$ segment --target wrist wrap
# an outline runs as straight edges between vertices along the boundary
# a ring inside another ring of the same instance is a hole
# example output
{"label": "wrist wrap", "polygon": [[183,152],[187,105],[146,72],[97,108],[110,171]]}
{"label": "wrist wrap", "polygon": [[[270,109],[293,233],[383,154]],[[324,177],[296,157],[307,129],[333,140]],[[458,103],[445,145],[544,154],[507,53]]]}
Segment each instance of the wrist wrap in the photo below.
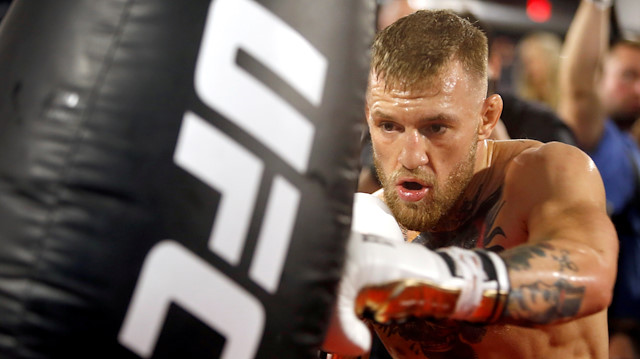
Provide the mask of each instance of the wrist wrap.
{"label": "wrist wrap", "polygon": [[449,247],[436,251],[446,262],[453,276],[462,278],[464,284],[461,288],[455,308],[450,318],[474,322],[494,322],[499,319],[505,308],[509,290],[509,281],[506,267],[502,259],[495,253],[483,250],[467,250],[456,247]]}

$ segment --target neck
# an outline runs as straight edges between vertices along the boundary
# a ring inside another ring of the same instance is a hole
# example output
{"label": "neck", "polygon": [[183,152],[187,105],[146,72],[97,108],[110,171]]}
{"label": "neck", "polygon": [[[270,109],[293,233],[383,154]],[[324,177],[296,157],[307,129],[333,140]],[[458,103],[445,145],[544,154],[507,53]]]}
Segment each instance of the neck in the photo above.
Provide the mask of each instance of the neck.
{"label": "neck", "polygon": [[484,183],[490,171],[486,171],[493,164],[494,158],[494,141],[487,139],[480,142],[477,147],[474,171],[474,175],[469,183],[452,208],[430,232],[434,233],[453,231],[461,225],[470,217],[471,213],[474,213],[485,195]]}
{"label": "neck", "polygon": [[494,144],[494,140],[486,139],[478,143],[476,154],[475,168],[474,172],[477,173],[491,166],[493,160]]}

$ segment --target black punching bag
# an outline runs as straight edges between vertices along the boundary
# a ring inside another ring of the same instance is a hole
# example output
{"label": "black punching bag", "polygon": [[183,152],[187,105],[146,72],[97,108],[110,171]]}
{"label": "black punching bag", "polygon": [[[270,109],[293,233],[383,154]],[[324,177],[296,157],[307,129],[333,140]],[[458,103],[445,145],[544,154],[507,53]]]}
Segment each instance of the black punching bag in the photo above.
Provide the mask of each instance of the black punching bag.
{"label": "black punching bag", "polygon": [[373,35],[374,5],[373,0],[62,0],[48,1],[14,0],[0,27],[0,357],[5,358],[310,358],[322,343],[343,262],[357,172],[359,140],[367,72],[367,49]]}

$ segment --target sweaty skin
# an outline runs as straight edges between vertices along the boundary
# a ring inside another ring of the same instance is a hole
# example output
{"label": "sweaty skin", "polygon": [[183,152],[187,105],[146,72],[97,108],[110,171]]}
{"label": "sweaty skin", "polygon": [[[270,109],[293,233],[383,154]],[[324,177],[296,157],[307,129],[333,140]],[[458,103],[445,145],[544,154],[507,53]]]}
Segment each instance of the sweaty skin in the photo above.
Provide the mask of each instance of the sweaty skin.
{"label": "sweaty skin", "polygon": [[395,359],[433,358],[606,358],[608,354],[606,312],[610,299],[615,273],[617,246],[615,231],[606,214],[603,185],[597,170],[587,155],[574,147],[559,143],[544,144],[527,140],[492,141],[488,138],[501,110],[499,97],[482,98],[455,61],[434,84],[431,90],[407,92],[390,90],[375,75],[371,77],[367,99],[367,117],[379,175],[383,183],[385,200],[400,223],[407,229],[407,238],[432,249],[450,246],[487,249],[499,253],[508,268],[511,290],[503,317],[495,324],[481,325],[446,319],[413,318],[401,323],[370,323]]}
{"label": "sweaty skin", "polygon": [[[540,258],[552,259],[558,274],[570,276],[589,269],[589,263],[580,263],[569,250],[543,242],[537,244],[533,250],[509,249],[527,242],[529,238],[526,216],[531,214],[530,209],[522,207],[527,201],[519,197],[529,197],[530,193],[519,193],[538,180],[534,175],[529,183],[519,183],[516,187],[504,182],[506,177],[511,175],[509,167],[519,167],[542,156],[541,152],[558,150],[551,147],[566,147],[560,144],[552,144],[541,150],[541,144],[534,141],[486,141],[485,145],[491,162],[475,175],[466,192],[462,207],[469,213],[469,219],[454,230],[436,234],[408,232],[407,236],[431,249],[453,245],[468,248],[484,248],[501,253],[510,267],[512,286],[507,317],[530,317],[534,308],[538,314],[533,319],[543,322],[560,320],[564,317],[575,315],[585,300],[587,287],[565,282],[554,277],[540,277],[530,274],[520,280],[518,274],[530,269]],[[432,321],[421,319],[412,319],[402,324],[372,324],[393,358],[607,358],[606,310],[582,318],[558,324],[533,324],[525,326],[502,323],[485,326],[449,320]],[[568,217],[562,221],[573,221]]]}

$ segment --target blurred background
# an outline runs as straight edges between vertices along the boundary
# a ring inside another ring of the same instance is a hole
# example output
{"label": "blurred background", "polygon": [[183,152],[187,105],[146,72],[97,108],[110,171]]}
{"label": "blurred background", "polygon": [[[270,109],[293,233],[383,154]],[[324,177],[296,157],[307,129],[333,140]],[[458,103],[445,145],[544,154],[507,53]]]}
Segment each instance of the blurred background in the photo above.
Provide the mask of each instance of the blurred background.
{"label": "blurred background", "polygon": [[[459,12],[466,11],[471,12],[497,30],[503,31],[507,33],[518,34],[533,29],[549,31],[561,33],[565,32],[578,5],[579,0],[458,0],[413,0],[411,5],[417,8],[448,8]],[[394,0],[377,0],[379,4],[390,2]]]}
{"label": "blurred background", "polygon": [[[500,69],[497,75],[500,91],[520,92],[527,91],[518,88],[525,80],[521,76],[541,76],[534,74],[525,75],[523,71],[536,71],[540,73],[551,70],[541,68],[530,70],[522,70],[542,65],[528,64],[523,63],[527,58],[542,57],[555,60],[559,53],[558,48],[563,40],[569,25],[578,6],[580,0],[408,0],[407,2],[413,10],[425,8],[448,8],[460,13],[469,13],[482,22],[482,26],[490,30],[491,46],[490,52],[495,54],[495,59],[499,58],[500,64],[495,66]],[[621,27],[617,25],[619,21],[627,24],[621,28],[634,29],[639,33],[640,0],[617,0],[613,18],[612,36],[617,36]],[[0,0],[0,21],[11,4],[11,0]],[[549,104],[553,108],[555,104],[552,100],[541,98],[541,95],[531,94],[527,97]],[[524,37],[538,32],[543,34],[518,47]],[[387,15],[390,20],[406,14],[407,10],[398,9],[397,13]],[[398,0],[376,0],[379,9]],[[530,61],[539,64],[544,63],[535,59]],[[543,65],[548,67],[556,65]]]}
{"label": "blurred background", "polygon": [[[505,32],[518,33],[534,27],[540,29],[564,33],[578,4],[578,0],[494,0],[490,1],[480,0],[415,0],[415,7],[424,7],[428,4],[435,7],[457,9],[466,8],[484,20]],[[0,16],[4,14],[12,0],[0,0]],[[382,3],[386,0],[378,0],[378,3]]]}

